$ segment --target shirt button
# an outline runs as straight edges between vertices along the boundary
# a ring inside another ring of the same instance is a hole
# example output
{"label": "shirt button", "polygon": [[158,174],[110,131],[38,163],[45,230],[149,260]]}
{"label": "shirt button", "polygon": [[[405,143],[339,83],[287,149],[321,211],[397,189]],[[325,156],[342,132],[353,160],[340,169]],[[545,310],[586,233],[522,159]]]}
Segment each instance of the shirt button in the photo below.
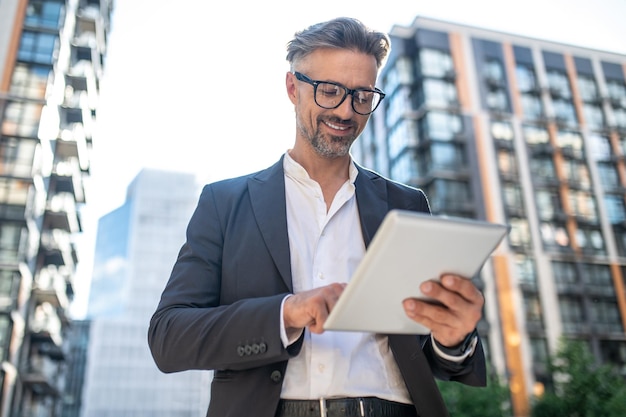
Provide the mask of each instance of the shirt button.
{"label": "shirt button", "polygon": [[325,365],[323,364],[319,364],[318,367],[319,372],[322,373],[323,373],[325,369]]}
{"label": "shirt button", "polygon": [[324,274],[322,273],[318,273],[318,279],[322,280],[326,279],[324,277]]}

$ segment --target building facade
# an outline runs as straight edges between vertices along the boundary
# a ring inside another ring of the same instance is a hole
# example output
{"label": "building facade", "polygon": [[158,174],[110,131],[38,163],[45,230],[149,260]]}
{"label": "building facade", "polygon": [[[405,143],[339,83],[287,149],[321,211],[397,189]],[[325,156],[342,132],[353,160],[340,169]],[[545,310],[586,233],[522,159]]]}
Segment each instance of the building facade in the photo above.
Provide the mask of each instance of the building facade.
{"label": "building facade", "polygon": [[0,362],[0,416],[58,416],[61,408],[67,352],[64,336],[69,325],[68,308],[73,295],[73,282],[78,259],[72,236],[81,231],[80,208],[85,202],[84,180],[89,173],[90,157],[100,78],[102,74],[112,4],[111,0],[1,0],[0,5]]}
{"label": "building facade", "polygon": [[126,200],[123,205],[102,217],[98,223],[92,284],[87,315],[91,322],[85,379],[82,397],[82,417],[204,417],[208,407],[212,372],[207,371],[192,371],[169,374],[162,374],[156,366],[149,350],[147,339],[148,323],[155,310],[180,248],[184,242],[186,226],[197,203],[200,191],[194,176],[190,174],[144,169],[137,176],[128,188]]}
{"label": "building facade", "polygon": [[626,272],[626,56],[419,17],[408,27],[395,26],[391,31],[392,53],[379,79],[379,86],[388,94],[353,151],[357,159],[392,178],[422,188],[428,195],[433,213],[481,219],[511,225],[507,241],[498,248],[477,279],[486,295],[485,320],[480,327],[491,363],[510,386],[515,415],[529,415],[529,400],[552,382],[546,368],[548,355],[555,352],[562,337],[586,341],[599,361],[617,364],[626,376],[626,297],[624,276]]}

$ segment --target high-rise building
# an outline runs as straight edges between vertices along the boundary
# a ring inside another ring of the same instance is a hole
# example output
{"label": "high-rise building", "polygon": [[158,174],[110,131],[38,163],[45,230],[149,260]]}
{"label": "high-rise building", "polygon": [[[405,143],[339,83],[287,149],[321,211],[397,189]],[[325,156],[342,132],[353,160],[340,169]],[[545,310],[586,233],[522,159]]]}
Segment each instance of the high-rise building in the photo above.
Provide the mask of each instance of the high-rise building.
{"label": "high-rise building", "polygon": [[91,322],[91,328],[87,360],[87,368],[82,398],[82,417],[205,417],[209,401],[209,392],[212,373],[208,371],[191,371],[164,375],[157,369],[148,347],[147,332],[151,315],[155,310],[180,248],[185,239],[186,227],[199,196],[199,187],[194,176],[190,174],[144,169],[137,176],[128,188],[125,204],[99,219],[94,260],[94,270],[87,315]]}
{"label": "high-rise building", "polygon": [[378,82],[387,95],[352,151],[357,159],[392,178],[424,189],[435,213],[510,224],[508,239],[501,245],[477,277],[486,297],[484,320],[479,329],[485,339],[490,361],[510,386],[515,415],[529,415],[529,399],[552,382],[546,367],[548,355],[555,352],[562,337],[586,341],[598,360],[616,364],[626,373],[626,205],[626,56],[623,55],[419,17],[409,26],[392,27],[392,52]]}
{"label": "high-rise building", "polygon": [[0,417],[35,416],[58,416],[61,405],[67,349],[63,339],[70,321],[68,307],[72,298],[77,256],[72,236],[81,231],[80,208],[85,202],[84,178],[89,174],[94,123],[113,0],[1,0],[0,5],[0,370]]}

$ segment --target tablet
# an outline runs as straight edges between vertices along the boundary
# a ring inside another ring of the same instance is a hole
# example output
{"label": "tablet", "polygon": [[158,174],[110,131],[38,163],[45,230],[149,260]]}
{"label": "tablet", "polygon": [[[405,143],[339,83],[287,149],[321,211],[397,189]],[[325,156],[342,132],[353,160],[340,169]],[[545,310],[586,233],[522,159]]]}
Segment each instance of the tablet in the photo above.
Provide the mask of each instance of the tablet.
{"label": "tablet", "polygon": [[406,317],[402,304],[404,299],[413,297],[427,299],[418,288],[425,280],[438,279],[445,272],[471,278],[475,276],[509,230],[506,225],[468,219],[434,216],[428,214],[401,210],[392,210],[387,214],[369,246],[365,254],[324,325],[325,330],[358,331],[393,334],[430,334],[430,329]]}

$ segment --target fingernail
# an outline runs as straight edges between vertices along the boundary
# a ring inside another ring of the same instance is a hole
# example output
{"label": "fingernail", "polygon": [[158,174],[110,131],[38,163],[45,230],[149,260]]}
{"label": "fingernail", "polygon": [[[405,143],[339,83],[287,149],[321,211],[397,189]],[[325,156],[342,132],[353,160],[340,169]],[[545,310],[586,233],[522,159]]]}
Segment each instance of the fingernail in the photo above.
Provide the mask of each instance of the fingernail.
{"label": "fingernail", "polygon": [[453,276],[447,275],[442,278],[442,281],[445,286],[450,287],[454,285],[455,284],[455,280]]}
{"label": "fingernail", "polygon": [[422,292],[426,293],[430,293],[432,290],[432,283],[428,282],[426,282],[422,284],[421,288]]}

